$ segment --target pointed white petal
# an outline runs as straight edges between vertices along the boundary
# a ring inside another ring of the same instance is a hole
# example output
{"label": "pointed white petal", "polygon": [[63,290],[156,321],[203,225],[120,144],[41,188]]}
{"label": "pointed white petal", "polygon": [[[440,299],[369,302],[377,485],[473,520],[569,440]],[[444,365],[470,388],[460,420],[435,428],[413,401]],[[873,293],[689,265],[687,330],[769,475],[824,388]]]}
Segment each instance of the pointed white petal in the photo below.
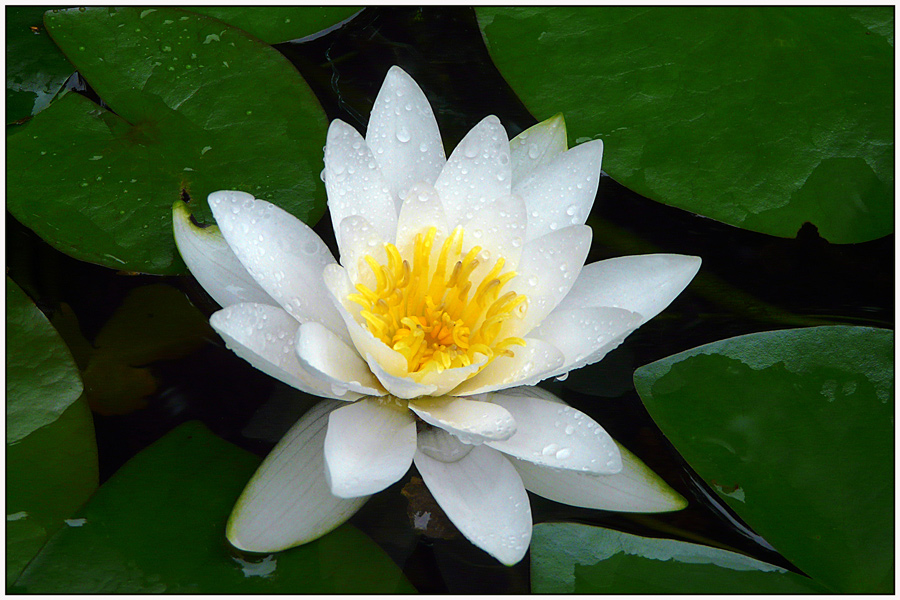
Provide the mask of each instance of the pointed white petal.
{"label": "pointed white petal", "polygon": [[597,262],[584,267],[571,291],[560,304],[560,310],[593,306],[608,306],[621,308],[641,314],[644,323],[652,318],[668,306],[687,286],[700,268],[701,261],[699,257],[669,254],[653,254],[620,257]]}
{"label": "pointed white petal", "polygon": [[473,272],[470,281],[481,281],[501,256],[506,261],[502,272],[515,271],[518,266],[525,241],[527,219],[524,202],[520,196],[513,195],[499,198],[486,207],[478,211],[463,227],[465,235],[462,250],[465,255],[473,246],[481,246],[484,250],[480,255],[483,261]]}
{"label": "pointed white petal", "polygon": [[343,248],[340,227],[341,221],[348,216],[361,215],[368,221],[382,240],[392,240],[397,220],[396,207],[387,182],[377,164],[371,151],[362,137],[353,127],[337,119],[331,123],[328,131],[325,154],[325,182],[332,222],[339,247]]}
{"label": "pointed white petal", "polygon": [[415,238],[417,234],[425,235],[429,228],[436,227],[437,232],[432,251],[432,257],[438,257],[441,245],[450,232],[447,223],[441,200],[433,187],[426,183],[420,183],[412,186],[404,200],[401,208],[394,242],[403,258],[409,261],[414,256]]}
{"label": "pointed white petal", "polygon": [[420,451],[416,453],[414,461],[425,483],[439,505],[462,534],[474,544],[507,565],[514,565],[524,557],[530,543],[532,526],[530,504],[521,480],[514,469],[502,454],[484,446],[478,446],[458,462],[446,463],[433,459]]}
{"label": "pointed white petal", "polygon": [[363,216],[355,215],[344,218],[341,222],[341,250],[340,263],[344,267],[351,282],[356,283],[361,282],[366,284],[371,289],[374,284],[375,280],[370,268],[364,261],[367,255],[372,257],[379,264],[386,264],[386,254],[383,245],[391,239],[381,238],[378,233]]}
{"label": "pointed white petal", "polygon": [[435,186],[443,202],[449,225],[451,229],[475,216],[477,211],[489,205],[494,199],[509,195],[511,190],[511,175],[508,136],[496,116],[488,116],[473,128],[463,139],[451,155],[436,181]]}
{"label": "pointed white petal", "polygon": [[408,399],[433,395],[437,389],[435,385],[420,384],[405,376],[399,376],[393,375],[383,368],[381,363],[371,354],[367,352],[366,360],[373,373],[389,393],[403,399]]}
{"label": "pointed white petal", "polygon": [[513,188],[533,170],[545,164],[559,154],[566,151],[567,147],[566,130],[564,116],[560,113],[550,118],[541,122],[522,132],[510,141],[510,154],[512,169],[512,178]]}
{"label": "pointed white petal", "polygon": [[176,244],[181,255],[192,274],[212,298],[223,307],[244,302],[251,302],[278,305],[256,282],[241,263],[230,248],[216,225],[201,228],[191,223],[189,210],[184,202],[178,200],[173,208],[173,227]]}
{"label": "pointed white petal", "polygon": [[529,335],[550,343],[562,351],[565,356],[565,363],[550,376],[555,376],[599,361],[609,352],[616,348],[623,340],[641,324],[643,320],[641,315],[622,309],[610,307],[592,307],[587,308],[564,310],[557,308]]}
{"label": "pointed white petal", "polygon": [[446,162],[440,132],[430,105],[423,92],[412,78],[397,66],[393,66],[388,72],[373,106],[366,133],[366,141],[387,181],[398,211],[405,194],[414,183],[423,182],[433,185]]}
{"label": "pointed white petal", "polygon": [[347,345],[341,338],[317,322],[309,322],[301,325],[297,332],[295,346],[298,359],[306,371],[331,384],[332,390],[348,389],[361,394],[379,396],[384,395],[385,391],[369,369],[367,364],[354,349]]}
{"label": "pointed white petal", "polygon": [[479,444],[489,440],[500,440],[509,438],[516,430],[516,424],[509,412],[501,406],[486,402],[445,396],[429,398],[417,398],[409,400],[409,408],[425,422],[454,434],[466,443]]}
{"label": "pointed white petal", "polygon": [[568,151],[558,155],[546,164],[534,170],[515,186],[513,192],[524,197],[528,212],[528,222],[527,241],[566,226],[584,224],[594,202],[599,184],[603,146],[602,141],[597,140],[582,144]]}
{"label": "pointed white petal", "polygon": [[234,253],[262,288],[298,321],[317,321],[346,338],[346,328],[328,297],[322,277],[322,268],[335,262],[326,245],[306,224],[274,205],[254,198],[244,192],[221,191],[210,194],[208,200],[221,231]]}
{"label": "pointed white petal", "polygon": [[532,385],[548,377],[550,373],[560,368],[564,362],[564,356],[561,351],[551,344],[535,338],[525,338],[526,347],[514,346],[510,348],[514,353],[513,357],[498,357],[479,373],[461,384],[451,392],[455,396],[465,396],[493,391],[510,387],[524,385]]}
{"label": "pointed white petal", "polygon": [[276,552],[311,541],[329,532],[347,520],[364,504],[368,497],[341,499],[332,494],[326,480],[323,449],[329,412],[345,404],[329,400],[317,404],[299,420],[276,446],[255,473],[235,505],[226,528],[227,539],[238,549],[255,552]]}
{"label": "pointed white petal", "polygon": [[612,474],[622,471],[622,463],[615,441],[599,424],[587,415],[566,405],[516,393],[510,394],[501,391],[487,395],[490,401],[507,409],[516,421],[517,430],[514,436],[502,441],[490,441],[486,444],[508,455],[540,465],[596,474]]}
{"label": "pointed white petal", "polygon": [[527,309],[522,316],[515,316],[506,321],[500,335],[504,337],[511,335],[525,336],[546,318],[567,294],[578,277],[590,247],[591,229],[581,224],[552,232],[526,244],[517,269],[518,274],[504,289],[514,291],[527,297]]}
{"label": "pointed white petal", "polygon": [[343,498],[349,498],[373,494],[384,489],[400,479],[409,470],[416,448],[416,425],[414,417],[406,407],[392,399],[365,398],[331,412],[324,447],[326,474],[333,494]]}
{"label": "pointed white petal", "polygon": [[651,513],[677,511],[686,507],[688,502],[627,449],[618,444],[623,464],[622,472],[612,475],[596,475],[543,467],[527,461],[510,459],[529,491],[560,503],[586,508],[613,511]]}
{"label": "pointed white petal", "polygon": [[227,307],[213,314],[209,322],[232,351],[258,369],[271,376],[300,390],[314,395],[349,400],[356,400],[360,395],[353,392],[336,393],[329,382],[304,369],[296,357],[294,345],[299,323],[281,308],[263,304],[243,303]]}

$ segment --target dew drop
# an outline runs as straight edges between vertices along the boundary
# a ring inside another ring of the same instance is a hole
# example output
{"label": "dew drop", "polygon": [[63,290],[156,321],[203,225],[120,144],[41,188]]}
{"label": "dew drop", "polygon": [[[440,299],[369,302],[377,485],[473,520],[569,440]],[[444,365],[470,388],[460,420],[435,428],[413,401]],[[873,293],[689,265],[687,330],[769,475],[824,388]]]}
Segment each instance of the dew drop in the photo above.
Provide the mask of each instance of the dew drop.
{"label": "dew drop", "polygon": [[567,425],[565,429],[565,433],[568,435],[570,435],[574,433],[575,429],[573,425]]}
{"label": "dew drop", "polygon": [[574,216],[577,210],[577,205],[575,204],[570,204],[566,210],[566,214],[570,216]]}
{"label": "dew drop", "polygon": [[568,448],[563,448],[558,450],[555,455],[558,460],[564,460],[571,456],[572,451]]}
{"label": "dew drop", "polygon": [[550,456],[551,454],[555,454],[559,448],[558,444],[552,443],[542,448],[542,455],[546,456]]}
{"label": "dew drop", "polygon": [[536,144],[530,144],[528,150],[528,154],[529,158],[534,159],[538,158],[539,154],[539,150]]}
{"label": "dew drop", "polygon": [[396,135],[397,139],[402,143],[410,142],[411,137],[409,132],[406,127],[401,127],[397,130]]}

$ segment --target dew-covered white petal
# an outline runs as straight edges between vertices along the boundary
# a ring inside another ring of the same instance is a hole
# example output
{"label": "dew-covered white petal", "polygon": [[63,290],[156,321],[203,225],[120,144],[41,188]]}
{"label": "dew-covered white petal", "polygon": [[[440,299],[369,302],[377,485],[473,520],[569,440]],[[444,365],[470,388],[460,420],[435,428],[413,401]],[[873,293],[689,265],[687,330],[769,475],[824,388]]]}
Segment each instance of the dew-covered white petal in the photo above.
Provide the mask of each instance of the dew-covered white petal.
{"label": "dew-covered white petal", "polygon": [[520,385],[532,385],[548,377],[563,365],[565,359],[563,353],[553,345],[535,338],[525,338],[525,347],[514,346],[510,349],[515,353],[513,357],[502,356],[497,358],[475,376],[459,385],[451,394],[457,396],[465,396],[483,393]]}
{"label": "dew-covered white petal", "polygon": [[449,235],[450,230],[440,197],[432,186],[426,183],[419,183],[412,186],[401,207],[396,232],[395,244],[402,257],[414,257],[415,239],[419,233],[424,236],[431,227],[435,227],[437,231],[431,255],[436,258],[439,253],[443,241]]}
{"label": "dew-covered white petal", "polygon": [[313,406],[285,435],[259,467],[236,503],[227,524],[226,535],[231,544],[240,549],[253,552],[275,552],[312,541],[334,529],[351,517],[368,500],[367,496],[349,499],[340,498],[333,495],[326,480],[323,449],[329,413],[345,404],[330,399]]}
{"label": "dew-covered white petal", "polygon": [[322,277],[324,267],[336,262],[324,242],[303,222],[276,206],[242,192],[220,191],[209,195],[209,203],[221,231],[234,253],[262,288],[298,321],[317,321],[346,338],[346,330],[327,293]]}
{"label": "dew-covered white petal", "polygon": [[700,257],[670,254],[650,254],[614,258],[586,265],[568,295],[560,304],[560,309],[606,306],[621,308],[641,314],[643,323],[651,319],[668,306],[687,286],[699,270],[701,262]]}
{"label": "dew-covered white petal", "polygon": [[298,360],[295,351],[295,336],[300,324],[280,307],[263,304],[243,303],[227,307],[213,314],[209,323],[225,341],[227,346],[239,356],[261,371],[285,383],[310,394],[344,400],[355,400],[361,395],[351,391],[332,389],[330,382],[304,369]]}
{"label": "dew-covered white petal", "polygon": [[511,280],[506,289],[528,297],[527,309],[523,315],[516,315],[505,323],[501,336],[516,335],[521,336],[526,335],[543,321],[568,293],[578,277],[590,247],[591,229],[580,224],[549,233],[526,244],[517,268],[518,276]]}
{"label": "dew-covered white petal", "polygon": [[328,197],[328,205],[338,245],[342,248],[340,222],[348,216],[362,215],[383,240],[391,239],[397,223],[397,209],[386,180],[365,140],[353,127],[339,120],[334,120],[329,127],[325,155],[325,184]]}
{"label": "dew-covered white petal", "polygon": [[477,352],[472,364],[468,366],[446,369],[441,372],[432,371],[422,376],[417,376],[416,379],[421,384],[435,387],[432,395],[438,396],[450,393],[455,388],[462,382],[470,378],[475,375],[486,361],[487,357]]}
{"label": "dew-covered white petal", "polygon": [[501,453],[484,446],[478,446],[457,462],[445,463],[430,457],[420,451],[416,453],[414,462],[427,487],[448,517],[467,539],[507,566],[520,561],[527,551],[531,539],[532,519],[528,496],[516,471]]}
{"label": "dew-covered white petal", "polygon": [[373,494],[384,489],[400,479],[409,470],[416,448],[416,426],[415,419],[405,406],[390,398],[383,399],[367,397],[333,411],[329,416],[328,430],[324,444],[326,475],[333,494],[343,498],[349,498]]}
{"label": "dew-covered white petal", "polygon": [[426,427],[417,433],[417,445],[419,450],[428,456],[442,462],[455,462],[465,457],[476,446],[463,442],[456,436],[438,427]]}
{"label": "dew-covered white petal", "polygon": [[584,224],[594,202],[599,184],[603,146],[602,141],[596,140],[579,145],[557,156],[545,164],[535,169],[517,183],[512,192],[523,196],[528,212],[528,222],[527,241],[568,226]]}
{"label": "dew-covered white petal", "polygon": [[340,264],[344,267],[351,282],[356,283],[361,281],[372,287],[375,280],[370,268],[364,261],[366,256],[370,256],[381,265],[386,263],[385,241],[363,216],[354,215],[341,220],[341,249]]}
{"label": "dew-covered white petal", "polygon": [[455,435],[466,443],[479,444],[489,440],[503,440],[513,435],[516,430],[516,423],[508,410],[497,404],[455,397],[445,396],[441,397],[409,399],[409,408],[425,422],[449,432]]}
{"label": "dew-covered white petal", "polygon": [[298,360],[307,372],[314,374],[320,379],[329,382],[333,391],[349,390],[366,395],[382,396],[386,393],[381,385],[369,369],[367,364],[352,347],[348,346],[341,338],[316,321],[301,324],[297,332],[295,346]]}
{"label": "dew-covered white petal", "polygon": [[480,246],[483,250],[480,255],[483,262],[473,272],[471,279],[479,282],[501,256],[504,260],[505,264],[502,272],[515,271],[518,266],[525,242],[527,220],[524,201],[518,196],[512,195],[499,198],[478,212],[463,225],[465,235],[462,249],[463,255],[473,247]]}
{"label": "dew-covered white petal", "polygon": [[655,513],[681,510],[687,506],[687,501],[634,455],[622,446],[618,445],[623,465],[622,471],[612,475],[601,475],[544,467],[528,461],[510,459],[523,481],[526,489],[536,494],[561,503],[584,508],[625,512]]}
{"label": "dew-covered white petal", "polygon": [[176,244],[185,263],[196,279],[212,298],[223,307],[244,302],[251,302],[278,305],[260,286],[241,263],[230,248],[216,224],[201,228],[191,222],[190,213],[185,203],[179,200],[173,207],[173,227]]}
{"label": "dew-covered white petal", "polygon": [[448,222],[451,229],[469,220],[481,209],[497,198],[510,195],[511,189],[511,174],[508,137],[500,121],[494,116],[488,116],[475,126],[463,139],[449,157],[434,186],[442,199]]}
{"label": "dew-covered white petal", "polygon": [[558,308],[542,321],[540,326],[531,332],[531,336],[546,341],[562,351],[565,357],[565,362],[558,370],[549,376],[555,376],[597,362],[623,342],[625,337],[638,328],[643,321],[642,315],[622,309],[610,307],[591,307],[586,308],[563,310]]}
{"label": "dew-covered white petal", "polygon": [[535,125],[519,134],[510,141],[510,154],[512,170],[512,181],[513,187],[533,170],[545,164],[559,154],[566,151],[567,147],[566,127],[563,115],[560,113]]}
{"label": "dew-covered white petal", "polygon": [[412,78],[397,66],[393,66],[388,72],[373,106],[366,132],[366,140],[386,180],[398,211],[407,191],[416,183],[423,182],[433,185],[446,161],[439,129],[430,105],[423,92]]}
{"label": "dew-covered white petal", "polygon": [[596,474],[613,474],[622,471],[622,462],[615,441],[597,422],[587,415],[569,406],[512,392],[499,391],[488,395],[489,401],[507,409],[516,421],[517,433],[506,440],[485,442],[491,447],[508,455],[540,465]]}

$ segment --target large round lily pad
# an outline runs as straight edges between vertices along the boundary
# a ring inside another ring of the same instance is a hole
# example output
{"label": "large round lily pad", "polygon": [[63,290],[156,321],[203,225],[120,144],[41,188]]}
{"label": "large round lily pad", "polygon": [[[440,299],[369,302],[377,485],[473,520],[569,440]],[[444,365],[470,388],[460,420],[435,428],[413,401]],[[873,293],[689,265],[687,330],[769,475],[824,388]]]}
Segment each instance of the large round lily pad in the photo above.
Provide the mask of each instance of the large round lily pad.
{"label": "large round lily pad", "polygon": [[478,9],[479,21],[494,63],[538,120],[564,111],[571,142],[600,137],[605,142],[604,169],[615,179],[644,196],[746,229],[791,238],[807,220],[830,242],[851,243],[871,240],[893,232],[894,98],[893,8],[889,7],[744,7],[483,7]]}

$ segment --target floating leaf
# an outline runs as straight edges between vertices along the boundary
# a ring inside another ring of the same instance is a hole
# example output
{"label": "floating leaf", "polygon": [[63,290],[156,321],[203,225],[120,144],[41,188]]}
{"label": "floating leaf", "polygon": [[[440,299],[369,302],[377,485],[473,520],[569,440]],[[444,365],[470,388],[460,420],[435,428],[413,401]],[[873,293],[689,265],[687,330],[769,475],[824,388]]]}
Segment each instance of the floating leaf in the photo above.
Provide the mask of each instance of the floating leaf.
{"label": "floating leaf", "polygon": [[826,591],[808,578],[736,553],[680,541],[646,538],[607,529],[572,523],[544,523],[535,526],[531,548],[532,591],[536,593],[696,594],[777,594],[822,593]]}
{"label": "floating leaf", "polygon": [[6,505],[6,585],[11,585],[49,537],[65,524],[65,520],[84,504],[98,486],[98,463],[92,416],[84,401],[80,399],[67,408],[56,421],[32,433],[17,443],[6,446],[6,480],[7,484]]}
{"label": "floating leaf", "polygon": [[635,372],[635,386],[653,419],[687,461],[748,524],[797,567],[833,590],[846,593],[886,593],[893,588],[894,496],[892,331],[839,326],[775,331],[741,336],[705,345],[642,367]]}
{"label": "floating leaf", "polygon": [[359,11],[362,7],[340,6],[189,6],[184,8],[188,10],[215,18],[241,29],[270,44],[274,44],[305,37],[330,27],[350,17]]}
{"label": "floating leaf", "polygon": [[162,274],[186,271],[173,243],[171,205],[185,193],[194,199],[193,214],[201,220],[212,219],[205,200],[209,193],[222,189],[242,190],[276,203],[298,217],[313,223],[324,211],[324,189],[319,178],[326,127],[325,115],[300,75],[281,54],[240,30],[204,16],[172,8],[142,8],[126,7],[49,11],[44,20],[53,39],[111,109],[104,109],[82,96],[68,93],[8,136],[8,168],[17,175],[8,183],[8,209],[23,223],[60,250],[76,258],[119,269]]}
{"label": "floating leaf", "polygon": [[75,69],[51,40],[43,26],[43,13],[51,7],[29,6],[6,6],[6,123],[32,116],[47,106]]}
{"label": "floating leaf", "polygon": [[52,538],[15,584],[13,592],[42,593],[145,593],[152,592],[220,594],[273,593],[377,593],[414,591],[391,560],[367,537],[348,524],[317,541],[285,552],[261,557],[241,556],[232,552],[225,539],[225,522],[235,500],[259,463],[258,458],[216,437],[197,421],[182,425],[133,458],[103,485],[78,517],[77,526],[65,528]]}
{"label": "floating leaf", "polygon": [[604,169],[618,181],[644,196],[743,228],[784,237],[793,237],[805,221],[813,222],[823,237],[835,243],[856,243],[884,236],[893,232],[894,104],[893,8],[885,6],[861,10],[844,7],[575,7],[478,8],[479,21],[494,63],[538,120],[564,111],[571,142],[600,137],[605,143]]}
{"label": "floating leaf", "polygon": [[53,422],[71,405],[78,399],[82,392],[82,383],[74,360],[58,334],[44,315],[15,283],[8,276],[6,280],[7,318],[6,342],[7,410],[6,432],[8,444],[17,442],[36,430]]}

